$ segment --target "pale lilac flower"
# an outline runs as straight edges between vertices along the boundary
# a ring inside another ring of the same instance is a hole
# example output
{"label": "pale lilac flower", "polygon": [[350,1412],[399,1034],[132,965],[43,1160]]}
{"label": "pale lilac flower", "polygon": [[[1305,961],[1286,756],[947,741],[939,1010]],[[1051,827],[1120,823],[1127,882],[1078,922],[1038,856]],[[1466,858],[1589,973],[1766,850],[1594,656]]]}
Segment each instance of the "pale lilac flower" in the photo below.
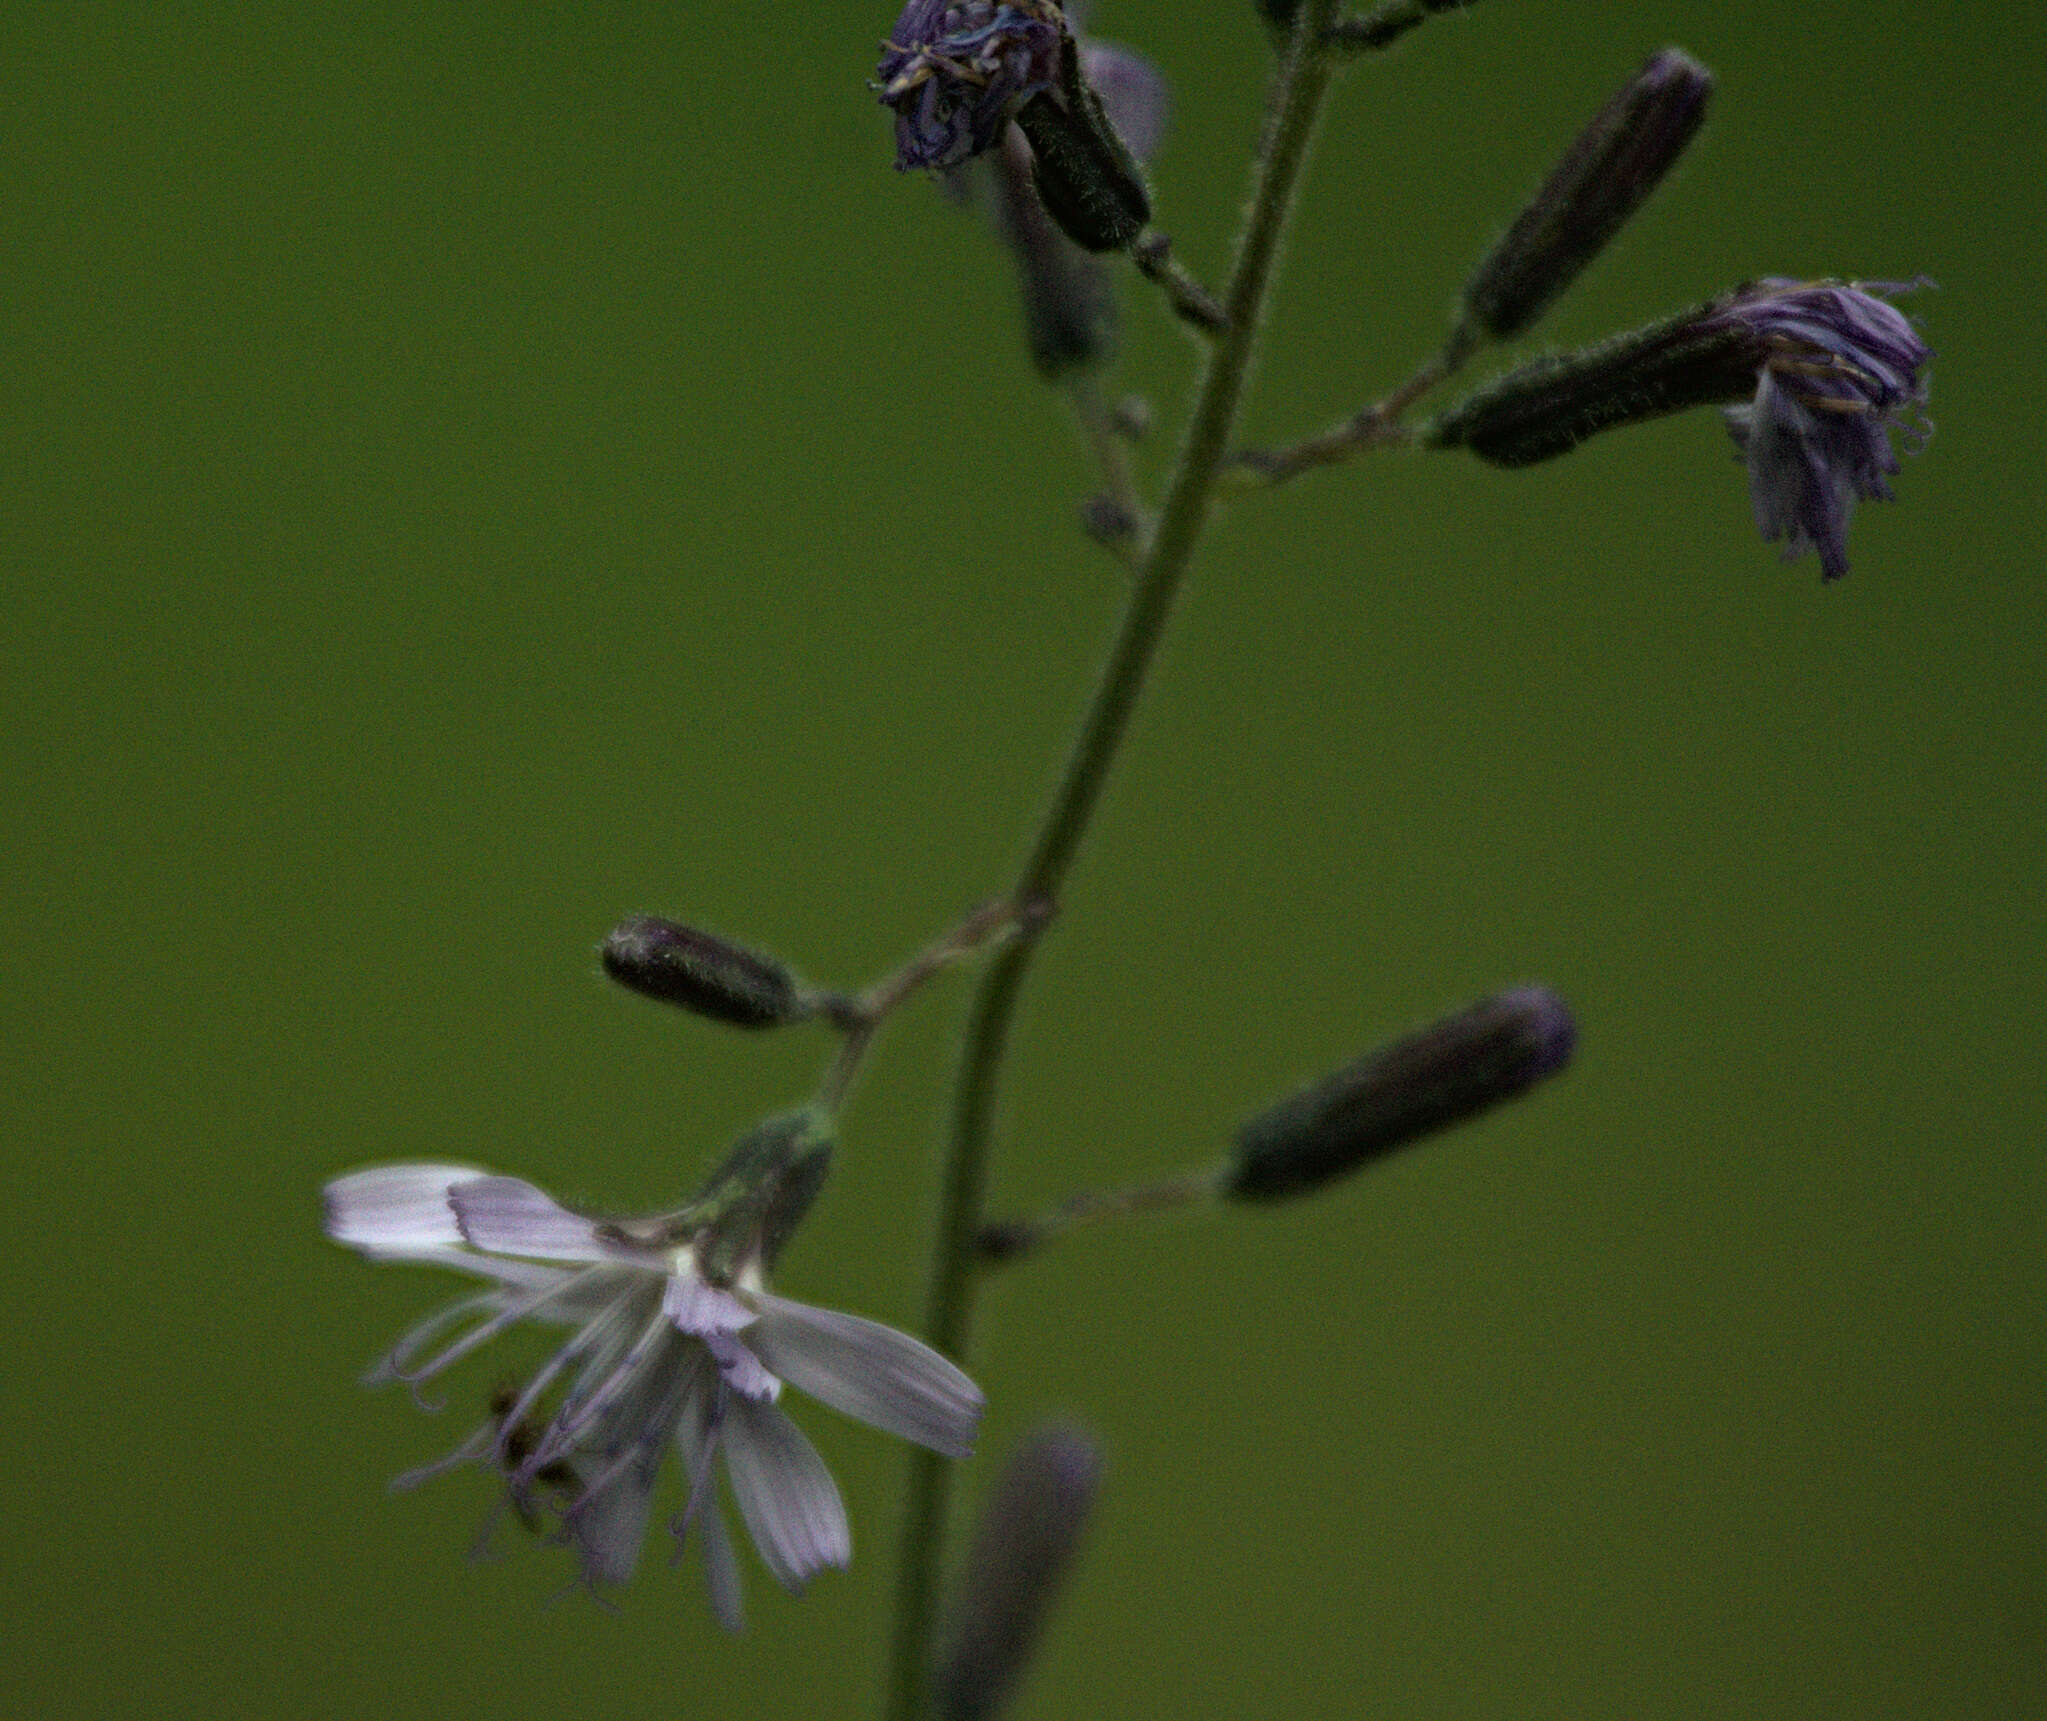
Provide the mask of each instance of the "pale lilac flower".
{"label": "pale lilac flower", "polygon": [[1760,345],[1764,354],[1752,403],[1726,409],[1728,429],[1745,456],[1756,523],[1766,540],[1785,540],[1787,560],[1816,549],[1825,580],[1847,573],[1846,532],[1857,499],[1891,499],[1888,478],[1900,469],[1889,431],[1926,400],[1921,370],[1931,353],[1904,315],[1877,294],[1895,294],[1919,283],[1803,283],[1771,277],[1745,289],[1706,321],[1710,325],[1738,329]]}
{"label": "pale lilac flower", "polygon": [[478,1276],[486,1285],[408,1331],[371,1377],[421,1386],[507,1328],[523,1322],[566,1327],[571,1333],[517,1395],[504,1390],[486,1421],[451,1454],[405,1482],[473,1461],[502,1475],[511,1506],[531,1524],[549,1516],[576,1551],[591,1586],[622,1583],[635,1568],[666,1450],[677,1448],[688,1496],[671,1527],[679,1542],[690,1525],[699,1526],[713,1611],[729,1629],[742,1623],[737,1565],[719,1502],[715,1460],[765,1565],[793,1593],[820,1569],[848,1564],[851,1538],[841,1498],[818,1453],[777,1404],[785,1381],[849,1416],[954,1457],[968,1454],[984,1398],[962,1371],[917,1341],[884,1325],[777,1297],[764,1288],[761,1246],[733,1259],[729,1231],[717,1238],[696,1212],[613,1223],[570,1212],[532,1184],[454,1164],[407,1164],[362,1170],[333,1180],[324,1191],[327,1234],[373,1259],[445,1266]]}

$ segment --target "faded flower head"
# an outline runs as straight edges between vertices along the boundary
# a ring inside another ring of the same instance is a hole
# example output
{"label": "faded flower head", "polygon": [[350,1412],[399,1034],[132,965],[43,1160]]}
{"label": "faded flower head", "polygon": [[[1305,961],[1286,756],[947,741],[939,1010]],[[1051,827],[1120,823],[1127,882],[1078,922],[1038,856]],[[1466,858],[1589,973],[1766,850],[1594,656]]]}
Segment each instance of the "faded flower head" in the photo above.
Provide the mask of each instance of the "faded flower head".
{"label": "faded flower head", "polygon": [[1890,497],[1887,478],[1899,469],[1889,435],[1927,398],[1922,370],[1931,353],[1903,314],[1884,298],[1924,283],[1805,282],[1769,277],[1670,318],[1573,353],[1543,357],[1501,376],[1450,408],[1423,432],[1426,446],[1466,448],[1492,464],[1519,468],[1563,455],[1594,434],[1702,405],[1727,406],[1730,429],[1746,457],[1757,523],[1766,538],[1786,540],[1788,557],[1816,548],[1828,580],[1847,572],[1846,529],[1856,499]]}
{"label": "faded flower head", "polygon": [[1726,410],[1729,430],[1745,456],[1757,526],[1767,540],[1785,540],[1787,560],[1816,549],[1825,580],[1847,573],[1846,532],[1857,499],[1892,499],[1888,478],[1900,469],[1889,433],[1895,424],[1917,429],[1904,416],[1927,398],[1921,370],[1931,354],[1905,316],[1879,294],[1897,294],[1921,283],[1800,283],[1772,277],[1745,289],[1706,320],[1709,326],[1740,328],[1761,348],[1762,360],[1753,401]]}
{"label": "faded flower head", "polygon": [[909,0],[897,21],[877,70],[880,100],[895,111],[899,169],[944,168],[988,151],[996,144],[1019,105],[1058,80],[1068,27],[1060,7],[1047,0],[966,0]]}
{"label": "faded flower head", "polygon": [[426,1318],[403,1337],[370,1377],[421,1386],[507,1329],[524,1322],[567,1328],[570,1334],[523,1387],[500,1389],[488,1418],[443,1460],[400,1480],[405,1485],[470,1462],[496,1472],[517,1515],[575,1548],[590,1586],[623,1583],[634,1571],[666,1452],[677,1450],[687,1498],[669,1525],[679,1547],[692,1524],[699,1528],[713,1612],[731,1630],[742,1624],[739,1572],[719,1501],[717,1466],[770,1573],[795,1593],[820,1569],[848,1564],[851,1538],[839,1492],[815,1449],[777,1403],[787,1382],[854,1418],[953,1457],[968,1454],[984,1400],[965,1374],[916,1340],[877,1323],[773,1296],[763,1277],[778,1244],[818,1185],[825,1146],[802,1117],[766,1124],[746,1139],[704,1198],[672,1215],[606,1222],[564,1208],[532,1184],[460,1165],[412,1164],[371,1168],[335,1179],[324,1191],[327,1234],[373,1259],[445,1266],[480,1277],[487,1286]]}

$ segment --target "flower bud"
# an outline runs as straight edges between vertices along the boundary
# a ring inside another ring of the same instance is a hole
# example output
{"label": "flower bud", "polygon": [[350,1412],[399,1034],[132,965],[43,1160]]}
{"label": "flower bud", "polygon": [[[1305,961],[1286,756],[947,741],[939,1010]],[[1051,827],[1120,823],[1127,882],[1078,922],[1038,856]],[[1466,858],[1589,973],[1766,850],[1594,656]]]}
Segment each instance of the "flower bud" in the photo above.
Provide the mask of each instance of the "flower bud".
{"label": "flower bud", "polygon": [[1091,253],[1125,248],[1141,233],[1150,217],[1149,197],[1140,166],[1110,121],[1098,95],[1085,76],[1076,44],[1069,35],[1063,42],[1057,83],[1030,96],[1016,111],[1016,123],[1032,147],[1034,179],[1047,214],[1073,242]]}
{"label": "flower bud", "polygon": [[1418,1139],[1470,1119],[1563,1068],[1575,1043],[1575,1025],[1563,1002],[1542,986],[1526,986],[1498,994],[1371,1053],[1254,1118],[1239,1130],[1233,1163],[1222,1178],[1220,1193],[1237,1199],[1266,1200],[1308,1193]]}
{"label": "flower bud", "polygon": [[1597,432],[1705,405],[1726,404],[1751,396],[1765,353],[1740,324],[1716,315],[1727,302],[1719,300],[1575,352],[1544,357],[1500,376],[1453,406],[1424,429],[1423,442],[1433,448],[1465,447],[1491,464],[1518,468],[1565,454]]}
{"label": "flower bud", "polygon": [[687,1211],[696,1232],[697,1264],[712,1284],[730,1284],[747,1265],[757,1262],[765,1269],[773,1264],[818,1195],[829,1170],[832,1146],[827,1122],[808,1110],[765,1121],[741,1137]]}
{"label": "flower bud", "polygon": [[1678,49],[1667,49],[1651,57],[1632,81],[1614,96],[1581,134],[1473,276],[1465,292],[1466,320],[1496,338],[1507,338],[1528,327],[1581,272],[1646,201],[1702,125],[1713,82],[1709,71]]}
{"label": "flower bud", "polygon": [[815,1013],[816,1005],[780,963],[704,932],[651,916],[633,916],[610,932],[599,953],[606,975],[628,989],[724,1023],[742,1028],[762,1028],[802,1020]]}
{"label": "flower bud", "polygon": [[1079,1543],[1098,1488],[1101,1456],[1093,1439],[1078,1429],[1050,1425],[1033,1432],[1011,1457],[990,1493],[961,1572],[960,1585],[933,1671],[933,1700],[940,1721],[986,1721],[1000,1713],[1029,1663],[1045,1619]]}

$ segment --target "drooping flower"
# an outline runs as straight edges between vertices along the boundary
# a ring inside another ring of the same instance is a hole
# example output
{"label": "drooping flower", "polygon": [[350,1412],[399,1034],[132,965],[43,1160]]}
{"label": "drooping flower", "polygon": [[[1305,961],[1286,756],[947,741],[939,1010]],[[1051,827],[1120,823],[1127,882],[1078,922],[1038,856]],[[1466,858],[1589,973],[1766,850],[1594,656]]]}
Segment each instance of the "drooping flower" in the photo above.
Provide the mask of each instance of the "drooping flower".
{"label": "drooping flower", "polygon": [[821,1173],[789,1150],[797,1120],[754,1132],[751,1169],[786,1172],[793,1181],[760,1180],[737,1228],[730,1199],[643,1220],[603,1221],[565,1209],[533,1184],[454,1164],[411,1164],[371,1168],[335,1179],[324,1191],[327,1234],[374,1260],[442,1265],[485,1279],[487,1288],[431,1315],[407,1333],[370,1377],[421,1386],[510,1327],[527,1322],[568,1328],[571,1333],[521,1390],[500,1389],[490,1417],[445,1458],[401,1483],[474,1462],[501,1476],[510,1506],[531,1525],[551,1521],[593,1587],[623,1583],[635,1568],[667,1449],[678,1450],[687,1500],[670,1525],[679,1545],[692,1524],[699,1529],[713,1611],[730,1630],[742,1623],[738,1568],[719,1502],[718,1463],[750,1536],[773,1576],[794,1593],[822,1568],[846,1566],[852,1545],[843,1503],[821,1457],[777,1403],[786,1381],[845,1414],[953,1457],[968,1454],[984,1400],[962,1371],[914,1339],[881,1324],[774,1296],[765,1288],[764,1267]]}
{"label": "drooping flower", "polygon": [[1743,328],[1765,352],[1752,402],[1726,409],[1728,428],[1745,457],[1756,524],[1767,541],[1784,540],[1787,560],[1816,549],[1825,580],[1847,573],[1846,532],[1857,499],[1891,500],[1888,478],[1900,471],[1890,432],[1927,398],[1921,370],[1931,353],[1905,316],[1878,294],[1894,294],[1918,283],[1804,283],[1768,278],[1741,293],[1715,315],[1720,324]]}
{"label": "drooping flower", "polygon": [[1486,384],[1442,414],[1421,433],[1425,447],[1468,449],[1491,464],[1518,468],[1558,457],[1603,431],[1706,405],[1724,406],[1730,430],[1746,458],[1756,522],[1766,539],[1787,541],[1787,559],[1816,548],[1827,580],[1847,572],[1846,529],[1856,499],[1889,499],[1888,477],[1899,470],[1890,432],[1901,425],[1927,435],[1910,417],[1927,399],[1923,368],[1932,354],[1909,322],[1885,297],[1924,283],[1799,282],[1767,277],[1701,306],[1579,351],[1536,359]]}

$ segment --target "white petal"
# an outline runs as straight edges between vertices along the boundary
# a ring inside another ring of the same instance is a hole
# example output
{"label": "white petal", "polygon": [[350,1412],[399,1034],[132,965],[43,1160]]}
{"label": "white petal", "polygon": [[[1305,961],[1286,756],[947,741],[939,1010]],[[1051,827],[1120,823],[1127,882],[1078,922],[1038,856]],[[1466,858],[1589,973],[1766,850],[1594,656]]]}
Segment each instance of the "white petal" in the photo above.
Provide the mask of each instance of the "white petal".
{"label": "white petal", "polygon": [[461,1245],[463,1239],[448,1199],[453,1185],[489,1176],[476,1168],[460,1165],[415,1163],[368,1168],[330,1180],[324,1189],[325,1228],[331,1239],[379,1257],[405,1258],[420,1252]]}
{"label": "white petal", "polygon": [[761,1319],[747,1332],[746,1343],[771,1372],[842,1413],[952,1457],[967,1457],[986,1399],[972,1381],[951,1362],[913,1338],[882,1324],[768,1295],[760,1295]]}
{"label": "white petal", "polygon": [[754,1320],[754,1315],[729,1292],[716,1289],[690,1271],[679,1271],[671,1274],[664,1289],[663,1308],[673,1323],[685,1333],[704,1334],[716,1331],[734,1331]]}
{"label": "white petal", "polygon": [[759,1552],[775,1578],[793,1592],[799,1592],[810,1577],[826,1566],[842,1568],[850,1561],[850,1532],[837,1488],[819,1455],[790,1419],[775,1407],[732,1396],[728,1402],[722,1443],[735,1500]]}
{"label": "white petal", "polygon": [[596,1235],[595,1221],[569,1212],[536,1186],[519,1179],[492,1176],[463,1183],[450,1191],[449,1199],[462,1239],[479,1250],[531,1258],[594,1262],[612,1258]]}

